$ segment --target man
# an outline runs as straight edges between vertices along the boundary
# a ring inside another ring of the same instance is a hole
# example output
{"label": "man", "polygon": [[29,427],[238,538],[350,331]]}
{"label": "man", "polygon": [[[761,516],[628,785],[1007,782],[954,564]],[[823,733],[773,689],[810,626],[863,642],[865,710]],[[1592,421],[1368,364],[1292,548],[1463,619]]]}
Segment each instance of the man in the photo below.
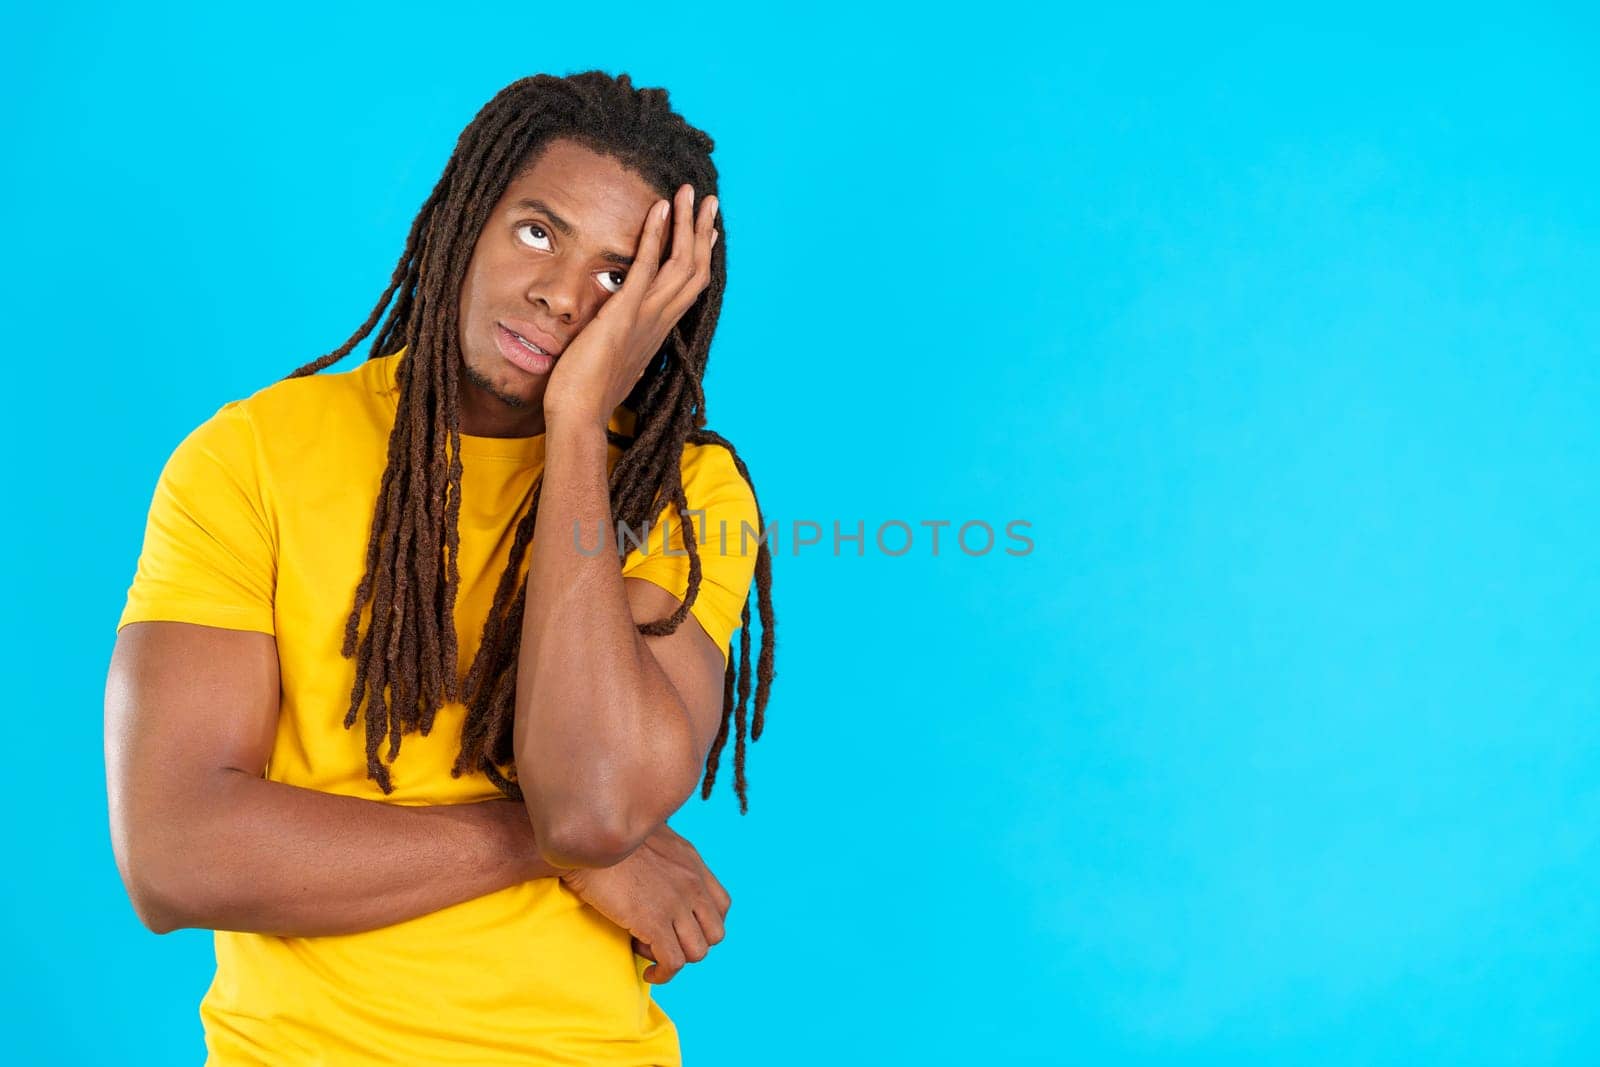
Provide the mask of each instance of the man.
{"label": "man", "polygon": [[[214,928],[218,971],[200,1007],[212,1063],[680,1063],[676,1030],[649,993],[722,939],[729,896],[690,844],[665,825],[702,776],[708,797],[731,722],[735,725],[735,785],[744,811],[745,711],[750,691],[749,584],[755,579],[763,628],[751,739],[758,739],[774,670],[769,556],[749,475],[730,443],[706,429],[702,382],[724,282],[710,139],[669,110],[665,93],[592,72],[514,82],[475,116],[414,223],[390,286],[362,329],[341,348],[211,417],[179,445],[161,475],[107,681],[106,742],[111,825],[118,865],[139,916],[151,929]],[[372,330],[393,299],[367,362],[355,371],[319,376]]]}

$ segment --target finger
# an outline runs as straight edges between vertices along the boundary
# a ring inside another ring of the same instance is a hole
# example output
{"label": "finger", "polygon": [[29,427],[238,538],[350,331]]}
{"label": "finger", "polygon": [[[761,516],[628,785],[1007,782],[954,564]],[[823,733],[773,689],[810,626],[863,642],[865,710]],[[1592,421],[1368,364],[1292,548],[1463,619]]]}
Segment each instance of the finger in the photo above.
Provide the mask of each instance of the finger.
{"label": "finger", "polygon": [[720,207],[720,200],[715,195],[708,195],[702,203],[696,227],[694,246],[693,268],[684,290],[679,295],[680,301],[686,305],[692,304],[709,284],[710,275],[711,250],[715,242],[716,232],[714,222]]}
{"label": "finger", "polygon": [[680,187],[675,198],[673,213],[674,219],[671,258],[667,263],[674,268],[674,272],[686,275],[692,272],[692,266],[695,212],[695,189],[688,183]]}
{"label": "finger", "polygon": [[703,960],[709,952],[710,946],[695,913],[691,911],[674,921],[674,928],[678,936],[679,942],[687,961],[697,963]]}
{"label": "finger", "polygon": [[647,215],[632,265],[628,269],[623,284],[608,303],[620,298],[636,305],[641,302],[653,283],[660,268],[660,254],[665,238],[671,204],[669,200],[659,200],[651,209]]}
{"label": "finger", "polygon": [[632,937],[632,946],[634,953],[647,959],[652,962],[656,962],[656,958],[649,945],[637,937]]}
{"label": "finger", "polygon": [[672,979],[685,964],[685,958],[677,939],[675,931],[669,928],[664,936],[653,938],[650,942],[656,961],[642,973],[645,980],[654,984],[664,984]]}
{"label": "finger", "polygon": [[706,943],[712,946],[721,943],[725,936],[725,926],[722,915],[713,905],[693,908],[693,913],[700,926]]}
{"label": "finger", "polygon": [[680,186],[674,200],[673,213],[673,231],[671,256],[663,262],[652,287],[651,308],[674,323],[681,315],[680,296],[694,273],[694,193],[692,185]]}
{"label": "finger", "polygon": [[690,308],[705,290],[711,278],[711,251],[717,235],[714,223],[721,202],[713,195],[708,195],[701,203],[695,228],[691,254],[684,263],[683,271],[662,278],[658,283],[657,289],[664,290],[676,278],[677,284],[667,297],[664,314],[675,322]]}
{"label": "finger", "polygon": [[710,897],[722,916],[726,915],[731,906],[731,896],[709,867],[704,867],[704,873],[707,890]]}
{"label": "finger", "polygon": [[683,953],[679,952],[645,967],[645,981],[653,985],[665,985],[674,979],[683,968]]}
{"label": "finger", "polygon": [[710,252],[716,240],[717,232],[715,224],[720,211],[720,198],[710,194],[702,205],[701,217],[697,225],[696,258],[697,265],[705,268],[707,277],[709,277]]}

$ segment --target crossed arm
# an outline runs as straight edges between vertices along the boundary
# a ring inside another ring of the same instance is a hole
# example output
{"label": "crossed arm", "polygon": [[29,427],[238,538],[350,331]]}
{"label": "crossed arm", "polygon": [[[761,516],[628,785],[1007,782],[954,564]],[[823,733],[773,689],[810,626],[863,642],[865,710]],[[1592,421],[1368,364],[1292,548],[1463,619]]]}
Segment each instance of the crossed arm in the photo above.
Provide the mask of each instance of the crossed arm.
{"label": "crossed arm", "polygon": [[135,622],[121,629],[112,655],[105,700],[105,744],[110,826],[115,860],[136,912],[149,928],[160,933],[187,927],[305,936],[356,932],[388,925],[527,880],[559,873],[540,857],[522,805],[509,801],[443,806],[405,806],[303,788],[263,778],[279,716],[279,665],[273,635],[177,622]]}
{"label": "crossed arm", "polygon": [[[514,742],[519,781],[544,858],[558,866],[609,866],[624,858],[681,806],[695,788],[722,714],[724,659],[721,649],[690,614],[670,636],[643,637],[634,624],[668,616],[680,603],[671,593],[643,579],[623,578],[616,562],[615,530],[608,496],[605,431],[588,423],[553,422],[548,432],[547,461],[533,546],[518,669]],[[662,550],[655,527],[643,551]],[[598,531],[606,550],[594,553],[591,544]],[[582,532],[585,552],[578,551],[572,531]]]}
{"label": "crossed arm", "polygon": [[[328,793],[263,779],[279,716],[279,669],[275,639],[269,634],[174,622],[136,622],[121,629],[112,656],[105,699],[105,747],[111,836],[116,863],[137,914],[156,933],[191,927],[303,936],[352,933],[390,925],[529,880],[572,873],[546,859],[524,804],[508,800],[438,806],[409,806]],[[627,579],[630,610],[649,620],[677,605],[671,594],[647,581]],[[698,626],[685,625],[674,635],[647,641],[674,646],[662,654],[674,664],[701,641],[721,653]],[[661,831],[664,845],[708,876],[690,848],[667,829]]]}

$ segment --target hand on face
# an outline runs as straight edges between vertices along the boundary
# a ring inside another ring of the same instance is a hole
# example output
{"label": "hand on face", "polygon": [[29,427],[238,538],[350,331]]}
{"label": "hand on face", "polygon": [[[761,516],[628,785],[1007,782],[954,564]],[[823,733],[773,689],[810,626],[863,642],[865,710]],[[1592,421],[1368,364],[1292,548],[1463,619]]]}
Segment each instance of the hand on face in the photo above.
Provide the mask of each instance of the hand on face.
{"label": "hand on face", "polygon": [[[621,287],[607,300],[595,316],[566,347],[551,373],[543,401],[546,423],[552,426],[565,421],[606,425],[614,410],[635,386],[672,329],[709,284],[711,252],[718,234],[713,225],[718,205],[716,196],[705,197],[694,212],[694,189],[687,184],[679,188],[672,203],[659,200],[647,213],[635,258]],[[673,222],[671,256],[663,263],[660,258],[666,239],[669,206]]]}

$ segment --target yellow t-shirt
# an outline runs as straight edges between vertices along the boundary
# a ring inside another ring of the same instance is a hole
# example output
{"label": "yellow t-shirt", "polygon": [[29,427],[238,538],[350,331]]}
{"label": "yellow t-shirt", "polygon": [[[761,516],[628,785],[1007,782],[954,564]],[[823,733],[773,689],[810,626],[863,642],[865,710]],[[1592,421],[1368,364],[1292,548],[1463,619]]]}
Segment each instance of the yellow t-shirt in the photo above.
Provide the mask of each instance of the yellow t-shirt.
{"label": "yellow t-shirt", "polygon": [[[284,380],[224,406],[179,444],[158,479],[134,582],[118,625],[151,620],[179,621],[275,634],[281,673],[280,715],[266,778],[329,792],[412,806],[475,802],[501,795],[482,773],[450,777],[466,709],[459,702],[442,707],[428,736],[407,733],[392,769],[394,792],[386,797],[367,776],[361,723],[344,728],[355,664],[339,654],[346,621],[360,577],[397,400],[396,355],[367,360],[357,369]],[[352,935],[292,937],[216,931],[216,975],[200,1006],[211,1064],[338,1064],[680,1064],[677,1033],[641,976],[648,962],[632,952],[630,935],[552,878],[533,880],[385,928]],[[475,656],[498,579],[508,561],[516,519],[542,466],[544,438],[462,437],[463,474],[456,623],[462,679]],[[724,447],[687,445],[680,462],[688,504],[706,510],[699,546],[703,575],[692,616],[722,648],[725,658],[749,591],[758,544],[739,535],[743,524],[758,528],[754,497]],[[663,551],[659,519],[646,546],[623,559],[622,572],[686,595],[689,559]],[[631,434],[633,413],[619,406],[611,428]],[[683,552],[683,530],[673,514],[672,551]]]}

